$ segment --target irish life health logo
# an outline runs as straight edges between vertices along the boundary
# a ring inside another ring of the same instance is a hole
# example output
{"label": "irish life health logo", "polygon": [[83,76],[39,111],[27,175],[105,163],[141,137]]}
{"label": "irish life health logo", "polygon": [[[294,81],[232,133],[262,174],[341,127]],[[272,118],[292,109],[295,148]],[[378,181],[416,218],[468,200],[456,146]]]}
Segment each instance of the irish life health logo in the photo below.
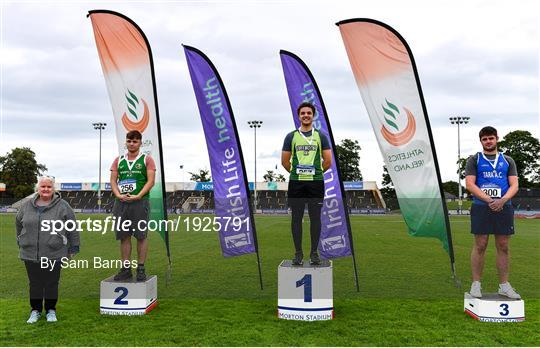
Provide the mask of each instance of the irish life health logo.
{"label": "irish life health logo", "polygon": [[388,143],[394,146],[400,146],[409,142],[414,136],[416,129],[416,123],[415,118],[411,111],[404,107],[403,108],[407,116],[407,124],[405,128],[400,127],[398,119],[402,118],[403,116],[398,107],[386,99],[386,105],[381,105],[384,112],[384,122],[381,128],[381,133],[382,135]]}
{"label": "irish life health logo", "polygon": [[149,123],[150,118],[148,105],[144,99],[138,97],[132,92],[129,89],[126,94],[127,106],[127,111],[122,116],[122,123],[127,131],[138,130],[141,134],[146,129]]}

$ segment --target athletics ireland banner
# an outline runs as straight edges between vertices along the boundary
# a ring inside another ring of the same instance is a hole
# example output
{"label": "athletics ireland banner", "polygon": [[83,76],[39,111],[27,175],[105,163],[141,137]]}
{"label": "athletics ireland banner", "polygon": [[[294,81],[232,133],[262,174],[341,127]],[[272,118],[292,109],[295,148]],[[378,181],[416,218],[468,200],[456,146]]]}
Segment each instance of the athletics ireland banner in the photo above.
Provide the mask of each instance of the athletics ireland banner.
{"label": "athletics ireland banner", "polygon": [[426,108],[415,63],[410,48],[400,34],[386,24],[369,19],[352,19],[336,23],[339,27],[356,81],[371,121],[382,155],[395,188],[402,214],[408,227],[409,234],[413,236],[432,237],[438,238],[449,253],[453,270],[454,258],[446,205],[444,199],[437,160]]}
{"label": "athletics ireland banner", "polygon": [[137,130],[142,133],[142,142],[141,151],[152,156],[156,164],[155,184],[150,193],[150,220],[154,220],[160,228],[160,233],[165,242],[170,263],[169,237],[166,227],[159,224],[159,220],[166,220],[165,193],[165,187],[158,107],[152,56],[148,40],[140,28],[130,19],[119,13],[103,10],[90,11],[88,15],[92,23],[97,48],[101,63],[112,107],[115,124],[119,153],[123,155],[126,151],[125,143],[126,133],[132,130]]}
{"label": "athletics ireland banner", "polygon": [[321,220],[321,235],[319,245],[319,249],[321,256],[328,259],[349,256],[352,252],[352,239],[344,192],[340,178],[339,165],[337,155],[328,117],[322,98],[315,80],[305,63],[297,56],[290,52],[281,50],[280,55],[295,127],[299,128],[301,124],[297,112],[298,105],[305,101],[314,104],[316,111],[314,116],[313,127],[329,138],[332,150],[332,166],[324,173],[325,191],[325,196],[322,209]]}
{"label": "athletics ireland banner", "polygon": [[[214,192],[215,213],[221,223],[219,234],[223,256],[228,257],[258,252],[255,227],[250,202],[250,196],[242,152],[231,106],[225,88],[217,71],[206,55],[197,49],[189,46],[184,46],[185,53],[205,135],[210,162]],[[225,223],[232,219],[230,223]]]}

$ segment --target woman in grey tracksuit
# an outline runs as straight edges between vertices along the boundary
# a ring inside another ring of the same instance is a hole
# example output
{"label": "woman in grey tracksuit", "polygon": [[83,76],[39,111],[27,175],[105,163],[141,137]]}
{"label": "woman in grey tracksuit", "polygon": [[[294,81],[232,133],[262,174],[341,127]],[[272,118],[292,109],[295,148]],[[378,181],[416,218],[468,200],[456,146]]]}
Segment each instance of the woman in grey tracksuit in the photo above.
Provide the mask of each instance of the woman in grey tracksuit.
{"label": "woman in grey tracksuit", "polygon": [[[60,262],[63,257],[70,257],[79,251],[79,234],[76,230],[70,231],[75,222],[75,215],[71,207],[65,200],[61,199],[60,194],[54,191],[54,179],[50,177],[42,177],[38,183],[38,192],[29,200],[22,205],[16,217],[16,223],[17,243],[19,247],[19,257],[25,264],[29,280],[30,292],[30,304],[32,309],[28,323],[33,323],[40,319],[44,303],[47,321],[57,321],[56,314],[56,304],[58,296],[58,289],[61,267]],[[65,222],[70,220],[74,222],[68,228],[53,232],[52,221],[60,221]],[[49,259],[48,267],[42,267],[41,260]],[[52,260],[56,261],[51,268]]]}

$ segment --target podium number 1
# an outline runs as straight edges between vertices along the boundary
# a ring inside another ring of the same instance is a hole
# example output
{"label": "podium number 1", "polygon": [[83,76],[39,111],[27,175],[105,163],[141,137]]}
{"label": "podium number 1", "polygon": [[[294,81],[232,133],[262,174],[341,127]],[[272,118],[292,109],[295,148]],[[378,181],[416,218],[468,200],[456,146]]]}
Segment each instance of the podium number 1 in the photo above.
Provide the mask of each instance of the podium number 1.
{"label": "podium number 1", "polygon": [[303,286],[304,286],[304,302],[312,302],[312,275],[310,274],[306,274],[303,278],[297,281],[296,282],[296,286],[297,288]]}
{"label": "podium number 1", "polygon": [[116,293],[122,292],[121,293],[116,299],[115,298],[114,304],[119,305],[127,305],[128,303],[128,301],[123,299],[128,295],[128,289],[124,287],[118,287],[113,291]]}

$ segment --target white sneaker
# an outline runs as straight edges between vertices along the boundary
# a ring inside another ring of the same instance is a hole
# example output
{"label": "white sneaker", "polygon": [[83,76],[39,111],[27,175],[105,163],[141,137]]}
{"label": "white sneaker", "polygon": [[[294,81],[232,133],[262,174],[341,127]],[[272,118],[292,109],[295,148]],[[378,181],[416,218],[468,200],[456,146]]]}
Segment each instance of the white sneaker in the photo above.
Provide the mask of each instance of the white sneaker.
{"label": "white sneaker", "polygon": [[480,281],[473,281],[472,285],[471,283],[470,295],[477,298],[481,298],[482,296],[481,289],[481,285]]}
{"label": "white sneaker", "polygon": [[28,320],[27,319],[27,323],[31,324],[35,323],[40,319],[41,315],[41,313],[36,310],[32,310],[30,314],[30,316]]}
{"label": "white sneaker", "polygon": [[511,285],[508,282],[504,284],[499,284],[498,294],[507,297],[511,299],[521,299],[521,296],[513,289]]}
{"label": "white sneaker", "polygon": [[46,315],[47,322],[57,322],[56,311],[54,310],[49,310]]}

